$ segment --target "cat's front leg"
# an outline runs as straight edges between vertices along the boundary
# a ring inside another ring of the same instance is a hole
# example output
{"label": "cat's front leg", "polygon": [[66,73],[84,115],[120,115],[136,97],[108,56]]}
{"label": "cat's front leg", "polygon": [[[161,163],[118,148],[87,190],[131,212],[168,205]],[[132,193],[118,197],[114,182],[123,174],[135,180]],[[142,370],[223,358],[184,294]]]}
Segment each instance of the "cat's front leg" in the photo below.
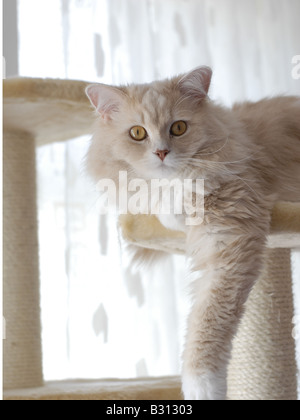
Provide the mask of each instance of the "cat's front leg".
{"label": "cat's front leg", "polygon": [[213,372],[206,371],[208,372],[198,374],[184,373],[182,377],[182,389],[184,396],[185,400],[200,400],[204,401],[213,400],[225,400],[227,391],[226,376],[226,371],[227,370],[223,371],[219,371]]}
{"label": "cat's front leg", "polygon": [[226,400],[227,382],[227,368],[230,357],[232,342],[242,315],[244,304],[254,283],[258,277],[261,269],[265,240],[264,235],[260,232],[250,234],[242,231],[237,233],[233,230],[226,233],[209,233],[196,236],[198,231],[194,229],[187,239],[192,243],[199,243],[192,255],[194,270],[203,270],[202,274],[194,284],[194,300],[192,310],[189,317],[185,349],[183,356],[182,388],[185,399],[190,400]]}

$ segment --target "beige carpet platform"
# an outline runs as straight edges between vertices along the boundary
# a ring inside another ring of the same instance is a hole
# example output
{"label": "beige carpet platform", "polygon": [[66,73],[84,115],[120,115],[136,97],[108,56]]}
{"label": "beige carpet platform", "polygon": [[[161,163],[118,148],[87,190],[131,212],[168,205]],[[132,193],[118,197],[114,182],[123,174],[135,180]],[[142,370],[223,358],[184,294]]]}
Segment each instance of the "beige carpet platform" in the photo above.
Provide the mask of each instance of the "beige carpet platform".
{"label": "beige carpet platform", "polygon": [[[18,78],[4,81],[4,140],[3,144],[4,190],[4,315],[6,322],[6,339],[3,344],[4,356],[4,398],[8,400],[125,400],[130,399],[159,400],[175,400],[181,398],[179,378],[153,378],[130,380],[71,381],[44,383],[42,371],[38,257],[35,154],[35,148],[39,145],[65,140],[91,133],[94,117],[91,106],[83,91],[87,83],[80,81]],[[292,337],[293,300],[290,255],[290,249],[300,248],[300,204],[278,203],[273,212],[272,233],[269,238],[269,251],[266,259],[265,270],[250,296],[244,318],[234,343],[233,355],[229,370],[228,399],[241,400],[297,400],[295,343]],[[141,246],[176,253],[185,253],[185,238],[183,234],[164,229],[155,217],[124,216],[119,220],[123,235],[129,242]]]}
{"label": "beige carpet platform", "polygon": [[148,378],[121,380],[123,379],[100,380],[96,381],[90,380],[79,380],[55,382],[47,382],[43,387],[5,391],[5,400],[115,400],[178,400],[182,399],[181,392],[180,377],[162,377],[160,378]]}

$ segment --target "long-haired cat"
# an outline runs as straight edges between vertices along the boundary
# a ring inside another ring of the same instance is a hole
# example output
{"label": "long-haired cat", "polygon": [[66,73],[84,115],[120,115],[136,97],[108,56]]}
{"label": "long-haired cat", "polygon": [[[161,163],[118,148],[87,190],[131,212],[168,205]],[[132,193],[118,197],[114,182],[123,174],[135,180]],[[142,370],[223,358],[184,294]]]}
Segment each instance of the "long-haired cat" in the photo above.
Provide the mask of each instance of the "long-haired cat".
{"label": "long-haired cat", "polygon": [[300,201],[300,97],[279,97],[254,103],[243,103],[228,109],[213,103],[208,96],[212,73],[209,67],[200,67],[186,74],[167,80],[154,82],[149,84],[114,87],[101,84],[90,85],[87,89],[87,95],[99,115],[87,158],[88,169],[95,179],[110,178],[117,182],[119,171],[127,171],[129,179],[142,178],[148,181],[152,178],[205,179],[205,214],[203,223],[196,226],[186,226],[179,216],[161,218],[162,223],[169,228],[181,226],[187,235],[187,252],[192,261],[193,271],[202,273],[194,284],[193,306],[188,321],[186,342],[183,358],[182,387],[185,399],[204,399],[213,400],[226,398],[226,373],[231,351],[232,340],[242,316],[245,302],[261,271],[267,235],[269,231],[271,210],[277,200]]}

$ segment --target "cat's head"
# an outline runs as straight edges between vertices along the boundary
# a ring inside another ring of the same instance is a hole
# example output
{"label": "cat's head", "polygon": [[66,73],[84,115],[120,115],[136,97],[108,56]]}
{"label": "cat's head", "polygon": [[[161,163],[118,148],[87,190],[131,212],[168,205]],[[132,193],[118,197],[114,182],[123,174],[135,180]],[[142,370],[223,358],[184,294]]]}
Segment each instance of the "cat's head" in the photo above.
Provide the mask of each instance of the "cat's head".
{"label": "cat's head", "polygon": [[92,104],[99,115],[87,160],[88,168],[90,172],[96,179],[105,178],[117,179],[118,172],[126,170],[135,177],[147,179],[154,178],[171,178],[176,176],[201,147],[201,143],[205,142],[205,132],[203,128],[205,124],[207,99],[212,73],[211,69],[207,67],[200,67],[188,73],[169,80],[154,82],[149,84],[115,87],[102,84],[95,84],[88,87],[86,92]]}

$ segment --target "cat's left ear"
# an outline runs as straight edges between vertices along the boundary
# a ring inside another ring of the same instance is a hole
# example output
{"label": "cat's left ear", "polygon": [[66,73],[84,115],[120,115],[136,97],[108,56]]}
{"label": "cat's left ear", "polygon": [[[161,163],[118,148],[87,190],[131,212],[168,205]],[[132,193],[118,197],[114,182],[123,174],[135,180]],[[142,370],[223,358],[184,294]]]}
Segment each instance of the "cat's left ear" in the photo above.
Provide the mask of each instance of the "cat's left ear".
{"label": "cat's left ear", "polygon": [[104,120],[108,121],[112,119],[114,114],[118,112],[124,100],[124,95],[119,88],[101,84],[94,84],[86,87],[86,93],[92,104]]}
{"label": "cat's left ear", "polygon": [[183,95],[185,95],[197,101],[200,101],[205,98],[208,94],[209,89],[211,84],[212,72],[211,68],[206,66],[202,66],[197,68],[190,72],[186,74],[180,79],[178,84],[179,88]]}

